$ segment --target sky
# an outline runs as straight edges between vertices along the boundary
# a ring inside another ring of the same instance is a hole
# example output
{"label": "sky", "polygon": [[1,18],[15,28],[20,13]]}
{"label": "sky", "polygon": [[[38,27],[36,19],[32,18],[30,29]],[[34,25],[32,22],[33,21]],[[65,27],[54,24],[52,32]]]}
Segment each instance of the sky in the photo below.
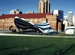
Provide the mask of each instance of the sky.
{"label": "sky", "polygon": [[[37,13],[38,11],[38,4],[40,0],[0,0],[0,15],[3,14],[9,14],[11,10],[18,9],[24,13],[26,13],[28,11],[34,11],[34,13]],[[71,11],[73,12],[73,15],[75,15],[75,0],[50,0],[51,7],[49,8],[52,10],[63,10],[64,12],[65,17],[67,14],[68,16],[68,12]]]}

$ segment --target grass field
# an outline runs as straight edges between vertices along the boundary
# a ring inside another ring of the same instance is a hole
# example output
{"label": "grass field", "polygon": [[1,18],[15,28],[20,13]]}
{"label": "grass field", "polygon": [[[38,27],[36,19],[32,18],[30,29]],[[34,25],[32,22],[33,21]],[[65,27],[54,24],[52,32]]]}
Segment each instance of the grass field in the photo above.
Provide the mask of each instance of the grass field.
{"label": "grass field", "polygon": [[53,38],[47,37],[49,38],[42,37],[44,38],[40,37],[42,38],[38,37],[17,37],[13,36],[15,37],[9,36],[0,36],[0,55],[75,55],[75,39],[70,38],[72,39],[62,38]]}

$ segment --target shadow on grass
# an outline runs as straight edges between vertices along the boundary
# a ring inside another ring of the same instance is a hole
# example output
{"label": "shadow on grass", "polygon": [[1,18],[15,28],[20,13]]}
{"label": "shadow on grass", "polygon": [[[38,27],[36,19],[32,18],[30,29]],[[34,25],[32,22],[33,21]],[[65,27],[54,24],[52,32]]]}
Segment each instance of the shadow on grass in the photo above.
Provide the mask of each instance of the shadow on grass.
{"label": "shadow on grass", "polygon": [[41,50],[42,49],[51,47],[55,45],[56,44],[50,44],[52,45],[43,46],[39,48],[32,49],[28,51],[23,51],[25,50],[14,53],[7,54],[10,55],[31,55],[29,53],[34,51]]}
{"label": "shadow on grass", "polygon": [[68,48],[56,51],[55,55],[66,55],[67,52],[74,48],[75,48],[75,44],[71,44]]}

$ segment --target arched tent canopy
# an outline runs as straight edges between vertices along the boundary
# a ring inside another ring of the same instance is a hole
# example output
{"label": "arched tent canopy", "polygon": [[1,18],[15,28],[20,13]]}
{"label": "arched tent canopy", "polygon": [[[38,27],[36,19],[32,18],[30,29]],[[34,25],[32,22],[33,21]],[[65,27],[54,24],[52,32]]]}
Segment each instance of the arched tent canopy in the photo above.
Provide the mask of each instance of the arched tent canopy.
{"label": "arched tent canopy", "polygon": [[25,19],[19,17],[15,17],[14,21],[16,26],[19,30],[22,29],[20,30],[27,31],[25,30],[30,31],[30,30],[33,31],[43,33],[50,33],[53,32],[51,33],[55,32],[57,31],[55,31],[51,28],[49,23],[45,22],[37,24],[34,24]]}
{"label": "arched tent canopy", "polygon": [[69,26],[71,27],[67,27],[65,31],[65,34],[71,34],[69,35],[74,34],[75,34],[75,26]]}

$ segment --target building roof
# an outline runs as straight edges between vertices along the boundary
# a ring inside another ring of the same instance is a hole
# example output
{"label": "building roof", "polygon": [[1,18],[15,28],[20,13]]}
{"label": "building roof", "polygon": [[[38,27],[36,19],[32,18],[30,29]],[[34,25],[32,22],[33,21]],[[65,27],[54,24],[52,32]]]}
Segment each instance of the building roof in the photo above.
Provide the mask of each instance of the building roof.
{"label": "building roof", "polygon": [[14,18],[16,16],[23,18],[45,18],[47,14],[48,15],[51,15],[51,13],[34,13],[32,14],[8,14],[0,16],[0,19],[10,18]]}

